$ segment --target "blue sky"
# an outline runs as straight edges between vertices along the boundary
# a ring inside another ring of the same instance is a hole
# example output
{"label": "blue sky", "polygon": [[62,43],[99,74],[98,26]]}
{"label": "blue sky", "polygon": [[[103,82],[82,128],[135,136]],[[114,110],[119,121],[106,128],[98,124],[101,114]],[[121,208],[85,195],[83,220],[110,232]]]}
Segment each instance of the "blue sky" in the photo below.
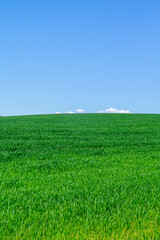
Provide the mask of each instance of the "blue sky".
{"label": "blue sky", "polygon": [[78,1],[74,0],[45,0],[23,1],[17,0],[13,1],[3,0],[0,4],[0,115],[14,115],[48,113],[72,111],[76,109],[85,109],[86,112],[95,112],[109,108],[126,109],[134,113],[160,113],[159,97],[160,83],[160,0],[136,0],[132,1],[124,0],[101,0],[97,1],[85,0]]}

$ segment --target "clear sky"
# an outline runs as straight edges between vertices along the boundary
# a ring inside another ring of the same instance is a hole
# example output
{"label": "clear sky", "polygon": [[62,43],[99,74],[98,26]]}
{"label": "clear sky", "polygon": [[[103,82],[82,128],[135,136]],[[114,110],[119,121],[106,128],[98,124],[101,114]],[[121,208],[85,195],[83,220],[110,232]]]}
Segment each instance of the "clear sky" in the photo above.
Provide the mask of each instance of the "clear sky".
{"label": "clear sky", "polygon": [[78,108],[83,109],[87,112],[95,112],[109,108],[126,109],[134,113],[160,113],[160,0],[136,0],[132,1],[124,0],[51,0],[29,0],[25,1],[17,0],[2,0],[0,3],[0,115],[34,114],[73,111]]}

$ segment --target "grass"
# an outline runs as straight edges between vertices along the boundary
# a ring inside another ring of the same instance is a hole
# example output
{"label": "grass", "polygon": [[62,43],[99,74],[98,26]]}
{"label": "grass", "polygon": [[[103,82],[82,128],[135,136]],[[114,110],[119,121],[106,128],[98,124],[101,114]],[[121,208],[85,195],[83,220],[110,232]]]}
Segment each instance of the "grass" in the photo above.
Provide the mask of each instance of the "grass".
{"label": "grass", "polygon": [[86,239],[160,239],[160,218],[159,214],[160,208],[160,115],[120,114],[65,114],[63,115],[51,115],[8,117],[0,117],[0,124],[0,239],[64,239],[71,240],[77,239],[81,240]]}

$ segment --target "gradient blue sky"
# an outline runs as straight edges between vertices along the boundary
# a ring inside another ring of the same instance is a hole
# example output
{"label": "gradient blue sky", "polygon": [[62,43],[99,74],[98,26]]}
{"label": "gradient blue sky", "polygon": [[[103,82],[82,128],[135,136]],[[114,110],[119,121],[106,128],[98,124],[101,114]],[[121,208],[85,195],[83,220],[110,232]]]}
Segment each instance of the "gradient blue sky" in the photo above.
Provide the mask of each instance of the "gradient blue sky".
{"label": "gradient blue sky", "polygon": [[17,0],[13,1],[3,0],[0,3],[0,115],[8,115],[31,114],[73,111],[78,108],[85,109],[86,112],[96,112],[107,108],[114,107],[120,109],[127,109],[134,113],[160,113],[160,16],[160,0],[136,0],[132,1],[124,0],[96,0],[67,0],[31,0],[23,1]]}

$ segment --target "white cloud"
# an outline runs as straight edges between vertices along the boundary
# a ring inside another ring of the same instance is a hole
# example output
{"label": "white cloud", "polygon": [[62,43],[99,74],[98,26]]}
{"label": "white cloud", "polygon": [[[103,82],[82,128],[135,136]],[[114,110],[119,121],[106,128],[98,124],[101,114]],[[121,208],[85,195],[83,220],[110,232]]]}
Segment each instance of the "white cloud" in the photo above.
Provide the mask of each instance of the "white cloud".
{"label": "white cloud", "polygon": [[82,109],[78,109],[74,112],[79,113],[83,113],[86,112]]}
{"label": "white cloud", "polygon": [[130,111],[128,110],[122,110],[124,109],[120,110],[119,110],[115,108],[111,108],[104,110],[96,112],[98,113],[130,113]]}
{"label": "white cloud", "polygon": [[66,114],[73,114],[75,112],[69,111],[67,111]]}
{"label": "white cloud", "polygon": [[71,111],[67,111],[66,114],[81,113],[82,113],[86,112],[82,109],[78,109],[73,112]]}
{"label": "white cloud", "polygon": [[[122,110],[124,109],[119,110],[115,108],[109,108],[109,109],[97,111],[97,113],[130,113],[130,111],[128,110]],[[85,113],[85,110],[81,109],[77,109],[74,111],[70,111],[64,112],[67,114],[81,113]],[[62,114],[62,112],[55,112],[55,114]]]}

